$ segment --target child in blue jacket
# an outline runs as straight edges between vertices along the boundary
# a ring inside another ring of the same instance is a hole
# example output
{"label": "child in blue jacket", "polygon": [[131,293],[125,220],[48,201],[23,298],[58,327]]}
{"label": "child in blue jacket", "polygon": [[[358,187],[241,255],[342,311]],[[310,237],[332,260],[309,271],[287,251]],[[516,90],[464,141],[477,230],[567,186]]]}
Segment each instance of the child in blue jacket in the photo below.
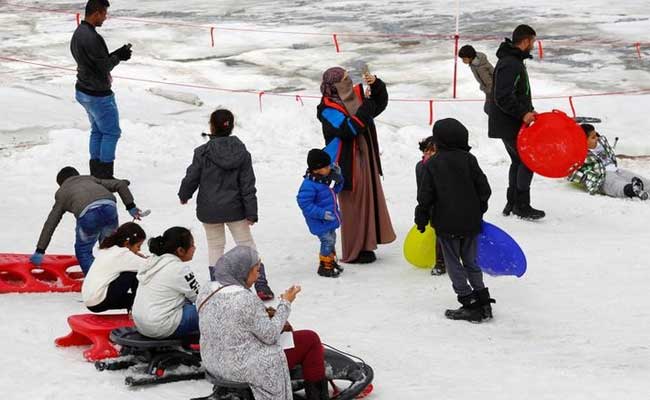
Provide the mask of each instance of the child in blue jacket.
{"label": "child in blue jacket", "polygon": [[297,201],[307,222],[310,232],[318,237],[321,243],[320,254],[320,261],[318,272],[319,276],[337,278],[343,270],[337,263],[335,250],[336,238],[336,230],[340,225],[340,213],[336,197],[343,187],[343,178],[337,165],[331,165],[331,158],[325,151],[318,149],[311,149],[308,154],[308,168],[297,196]]}

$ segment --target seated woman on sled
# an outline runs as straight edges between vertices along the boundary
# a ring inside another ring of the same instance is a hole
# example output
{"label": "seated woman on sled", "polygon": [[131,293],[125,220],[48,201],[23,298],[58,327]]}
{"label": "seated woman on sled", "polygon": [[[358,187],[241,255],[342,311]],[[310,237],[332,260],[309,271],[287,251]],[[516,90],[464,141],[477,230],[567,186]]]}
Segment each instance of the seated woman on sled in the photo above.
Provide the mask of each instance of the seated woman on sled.
{"label": "seated woman on sled", "polygon": [[[276,310],[266,308],[261,300],[250,289],[257,279],[261,260],[256,250],[246,246],[237,246],[220,258],[212,270],[211,282],[200,292],[197,303],[200,316],[201,354],[204,366],[209,373],[230,381],[248,383],[256,400],[292,400],[292,390],[289,370],[298,365],[302,366],[305,382],[305,390],[308,400],[320,400],[329,399],[327,382],[325,375],[324,350],[319,337],[315,332],[307,330],[293,331],[287,322],[291,309],[291,304],[301,289],[297,286],[292,286],[284,292]],[[293,340],[293,347],[285,350],[279,342],[282,331],[289,331]]]}

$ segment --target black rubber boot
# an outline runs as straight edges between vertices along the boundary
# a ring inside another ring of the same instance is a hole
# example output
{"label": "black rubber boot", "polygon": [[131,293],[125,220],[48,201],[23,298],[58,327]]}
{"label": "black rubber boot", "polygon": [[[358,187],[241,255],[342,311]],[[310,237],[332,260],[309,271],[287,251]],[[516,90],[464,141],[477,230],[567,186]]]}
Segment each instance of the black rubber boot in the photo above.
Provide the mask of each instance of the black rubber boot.
{"label": "black rubber boot", "polygon": [[475,292],[465,296],[458,296],[458,301],[463,305],[459,308],[454,310],[450,309],[445,311],[445,315],[448,319],[457,320],[463,320],[476,323],[480,323],[483,319],[481,307]]}
{"label": "black rubber boot", "polygon": [[509,216],[511,213],[513,209],[516,199],[516,195],[517,193],[515,189],[509,187],[507,190],[507,202],[502,212],[503,216]]}
{"label": "black rubber boot", "polygon": [[336,262],[332,256],[322,256],[321,254],[320,259],[319,267],[317,273],[321,276],[331,278],[336,278],[340,276],[341,271],[335,268],[334,263]]}
{"label": "black rubber boot", "polygon": [[304,385],[306,400],[329,400],[328,381],[325,379],[316,382],[304,381]]}
{"label": "black rubber boot", "polygon": [[492,311],[491,304],[496,302],[494,299],[490,298],[488,287],[480,290],[475,291],[480,307],[483,319],[492,319],[493,317]]}
{"label": "black rubber boot", "polygon": [[96,178],[99,171],[99,167],[100,161],[96,159],[91,159],[89,162],[90,175]]}
{"label": "black rubber boot", "polygon": [[535,209],[530,206],[530,190],[522,191],[518,190],[516,194],[516,201],[512,211],[514,214],[523,219],[532,220],[537,220],[545,217],[545,211]]}

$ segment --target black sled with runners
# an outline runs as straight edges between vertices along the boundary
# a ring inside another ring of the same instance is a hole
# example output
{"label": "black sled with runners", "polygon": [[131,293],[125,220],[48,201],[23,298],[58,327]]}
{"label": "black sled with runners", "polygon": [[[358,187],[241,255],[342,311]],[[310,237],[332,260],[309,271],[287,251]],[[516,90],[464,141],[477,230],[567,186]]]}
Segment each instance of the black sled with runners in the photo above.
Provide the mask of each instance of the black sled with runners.
{"label": "black sled with runners", "polygon": [[[127,386],[140,386],[188,380],[206,379],[214,385],[212,394],[195,400],[253,400],[252,394],[247,384],[235,383],[207,374],[202,366],[197,337],[182,339],[154,339],[143,336],[134,328],[120,328],[112,331],[110,337],[112,342],[121,346],[120,356],[114,359],[109,359],[95,363],[96,368],[101,371],[108,370],[121,370],[128,369],[128,374],[124,381]],[[374,375],[372,368],[359,358],[325,345],[326,378],[333,390],[329,398],[336,400],[349,400],[366,396],[372,391],[372,382]],[[300,394],[304,388],[301,368],[298,367],[290,371],[295,400],[306,398]]]}

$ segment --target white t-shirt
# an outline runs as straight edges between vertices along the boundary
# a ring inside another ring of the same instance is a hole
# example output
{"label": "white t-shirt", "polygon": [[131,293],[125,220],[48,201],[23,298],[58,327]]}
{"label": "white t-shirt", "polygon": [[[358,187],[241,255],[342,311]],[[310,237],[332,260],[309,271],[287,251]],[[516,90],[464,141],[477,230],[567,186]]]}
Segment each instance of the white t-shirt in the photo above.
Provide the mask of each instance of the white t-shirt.
{"label": "white t-shirt", "polygon": [[141,257],[124,247],[114,246],[106,249],[100,249],[97,253],[96,257],[89,271],[84,280],[81,291],[83,300],[87,307],[96,306],[105,300],[109,284],[115,280],[123,272],[136,272],[147,263],[147,259]]}

